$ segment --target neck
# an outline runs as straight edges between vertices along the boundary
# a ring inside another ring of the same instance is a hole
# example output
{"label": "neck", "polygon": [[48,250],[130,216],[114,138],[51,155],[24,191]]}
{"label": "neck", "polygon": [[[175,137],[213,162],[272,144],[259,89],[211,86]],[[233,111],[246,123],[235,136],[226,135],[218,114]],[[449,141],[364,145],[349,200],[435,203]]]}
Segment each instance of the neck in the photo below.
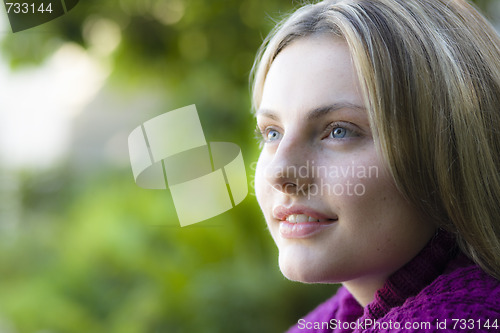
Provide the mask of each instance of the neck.
{"label": "neck", "polygon": [[343,285],[352,295],[361,306],[365,307],[374,300],[376,292],[383,287],[387,277],[381,277],[379,278],[374,278],[366,279],[368,278],[359,279],[348,281],[343,283]]}
{"label": "neck", "polygon": [[359,304],[364,307],[365,314],[371,318],[382,318],[390,309],[403,304],[407,298],[417,294],[443,272],[450,260],[454,258],[458,252],[454,237],[446,232],[442,231],[434,236],[419,254],[408,263],[399,269],[390,276],[360,280],[349,281],[344,283],[345,288],[349,291]]}
{"label": "neck", "polygon": [[408,297],[416,294],[440,274],[441,274],[449,260],[457,255],[454,237],[446,232],[442,231],[434,236],[416,257],[395,272],[389,276],[375,276],[344,282],[343,284],[361,306],[365,307],[369,307],[370,312],[378,313],[388,307],[389,308],[404,301]]}

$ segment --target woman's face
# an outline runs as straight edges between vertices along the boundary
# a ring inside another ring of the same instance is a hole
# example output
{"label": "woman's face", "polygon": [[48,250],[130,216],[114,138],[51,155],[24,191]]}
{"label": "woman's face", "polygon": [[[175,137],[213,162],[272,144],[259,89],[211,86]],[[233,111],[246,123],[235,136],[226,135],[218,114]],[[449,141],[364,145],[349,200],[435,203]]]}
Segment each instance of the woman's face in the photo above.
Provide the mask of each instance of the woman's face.
{"label": "woman's face", "polygon": [[315,36],[296,40],[282,51],[273,62],[264,85],[262,101],[257,112],[257,122],[264,141],[256,172],[256,194],[272,236],[279,249],[279,265],[284,275],[292,280],[307,282],[350,282],[381,286],[388,276],[414,257],[432,237],[435,229],[431,223],[420,218],[417,210],[403,198],[389,175],[384,161],[377,152],[357,77],[345,42],[326,36]]}

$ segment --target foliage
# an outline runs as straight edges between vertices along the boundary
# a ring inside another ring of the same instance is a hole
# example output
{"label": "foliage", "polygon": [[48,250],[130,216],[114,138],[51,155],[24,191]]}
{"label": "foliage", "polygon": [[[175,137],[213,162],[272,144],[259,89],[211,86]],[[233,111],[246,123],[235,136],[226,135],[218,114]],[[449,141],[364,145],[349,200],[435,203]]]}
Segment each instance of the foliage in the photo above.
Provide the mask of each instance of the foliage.
{"label": "foliage", "polygon": [[[0,332],[124,332],[282,332],[305,313],[334,293],[335,286],[307,286],[285,281],[277,266],[277,253],[254,198],[250,196],[238,207],[218,217],[191,227],[179,228],[169,191],[142,190],[135,185],[129,169],[107,166],[84,176],[68,162],[48,171],[18,170],[15,177],[19,178],[22,214],[16,233],[4,233],[0,245]],[[256,50],[273,23],[267,15],[277,17],[295,5],[289,1],[186,1],[86,0],[64,17],[28,31],[7,35],[2,46],[12,68],[41,65],[62,43],[75,42],[113,69],[107,85],[124,95],[147,89],[161,93],[162,107],[154,112],[162,113],[169,109],[196,103],[203,125],[211,141],[234,141],[242,147],[247,165],[256,158],[257,148],[253,140],[253,121],[249,105],[248,76]],[[112,43],[118,30],[120,42],[115,50],[106,49],[106,42]],[[173,11],[171,18],[158,10]]]}
{"label": "foliage", "polygon": [[[282,332],[301,316],[334,293],[335,286],[308,286],[286,281],[281,275],[276,263],[277,253],[254,198],[250,196],[238,207],[207,222],[184,228],[179,228],[169,192],[141,190],[133,182],[130,170],[107,166],[85,178],[67,164],[42,173],[20,170],[15,173],[21,184],[22,214],[17,233],[4,233],[0,242],[0,332],[107,332],[131,333],[156,332]],[[156,113],[193,103],[197,105],[202,122],[214,141],[232,141],[241,145],[248,166],[258,153],[252,138],[253,121],[250,111],[248,77],[254,55],[264,36],[274,24],[272,18],[278,18],[299,4],[288,0],[205,1],[201,0],[84,0],[68,14],[47,24],[28,31],[7,35],[2,44],[3,51],[13,68],[39,65],[63,43],[72,42],[81,45],[91,54],[113,68],[108,84],[124,95],[145,87],[161,93],[162,108]],[[117,38],[119,42],[114,50],[111,46]]]}

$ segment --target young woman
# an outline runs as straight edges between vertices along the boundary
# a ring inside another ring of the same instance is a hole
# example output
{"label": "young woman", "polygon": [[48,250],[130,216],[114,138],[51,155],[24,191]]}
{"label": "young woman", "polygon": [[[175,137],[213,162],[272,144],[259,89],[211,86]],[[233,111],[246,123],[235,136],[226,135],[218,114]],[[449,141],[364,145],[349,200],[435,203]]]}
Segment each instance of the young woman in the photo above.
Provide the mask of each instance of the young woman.
{"label": "young woman", "polygon": [[500,324],[500,38],[488,22],[464,0],[338,0],[304,6],[276,27],[262,47],[254,67],[253,101],[263,145],[256,172],[256,193],[271,234],[279,249],[279,268],[288,279],[308,283],[343,283],[338,293],[293,325],[289,332],[384,332],[499,331]]}

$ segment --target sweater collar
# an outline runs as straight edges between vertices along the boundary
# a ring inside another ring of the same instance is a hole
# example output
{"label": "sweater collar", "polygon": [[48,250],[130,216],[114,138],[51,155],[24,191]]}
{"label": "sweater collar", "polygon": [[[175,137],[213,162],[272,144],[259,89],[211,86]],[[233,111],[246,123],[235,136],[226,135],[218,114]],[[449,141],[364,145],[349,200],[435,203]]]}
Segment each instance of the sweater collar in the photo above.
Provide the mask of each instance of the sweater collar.
{"label": "sweater collar", "polygon": [[419,254],[399,270],[389,277],[383,287],[376,292],[374,301],[367,306],[364,311],[364,317],[372,319],[378,319],[386,315],[391,308],[402,305],[407,298],[417,295],[423,289],[439,276],[445,269],[448,263],[457,253],[457,249],[454,237],[443,230],[439,230],[436,234],[422,250]]}

